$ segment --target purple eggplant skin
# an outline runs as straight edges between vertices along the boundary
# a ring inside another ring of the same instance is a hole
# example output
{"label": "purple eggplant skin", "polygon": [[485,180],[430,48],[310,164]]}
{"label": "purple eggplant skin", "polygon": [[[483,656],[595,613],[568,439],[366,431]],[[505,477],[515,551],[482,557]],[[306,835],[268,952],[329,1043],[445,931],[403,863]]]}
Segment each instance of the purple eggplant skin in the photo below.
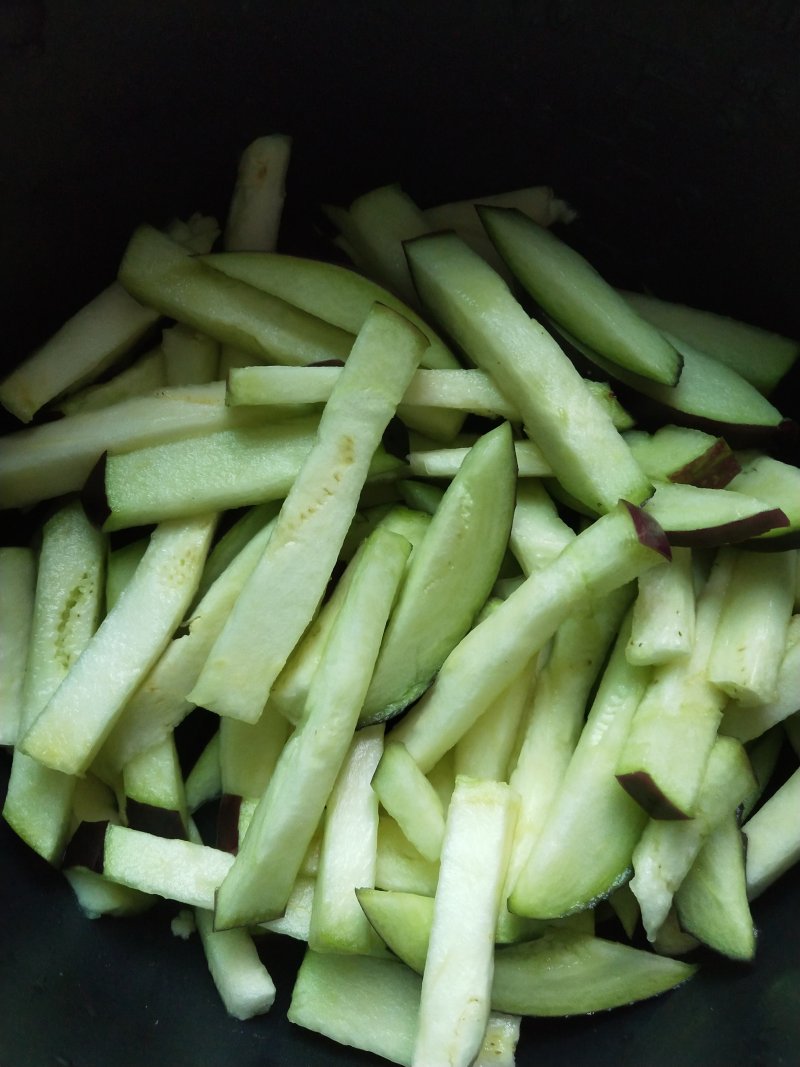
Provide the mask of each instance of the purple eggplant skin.
{"label": "purple eggplant skin", "polygon": [[670,540],[658,522],[644,510],[628,501],[623,501],[631,517],[638,539],[644,546],[649,547],[660,553],[667,560],[671,560],[671,553]]}
{"label": "purple eggplant skin", "polygon": [[676,547],[717,547],[728,544],[739,544],[746,541],[750,547],[751,540],[766,532],[789,526],[789,520],[784,512],[777,508],[768,508],[753,515],[711,527],[686,530],[666,531],[670,543]]}
{"label": "purple eggplant skin", "polygon": [[689,484],[706,488],[725,488],[729,483],[742,469],[739,463],[727,442],[718,437],[707,451],[671,473],[668,480],[676,483]]}
{"label": "purple eggplant skin", "polygon": [[641,771],[637,771],[627,774],[617,775],[617,780],[624,789],[648,814],[652,818],[663,820],[685,820],[690,818],[689,814],[671,802],[656,785],[648,773]]}

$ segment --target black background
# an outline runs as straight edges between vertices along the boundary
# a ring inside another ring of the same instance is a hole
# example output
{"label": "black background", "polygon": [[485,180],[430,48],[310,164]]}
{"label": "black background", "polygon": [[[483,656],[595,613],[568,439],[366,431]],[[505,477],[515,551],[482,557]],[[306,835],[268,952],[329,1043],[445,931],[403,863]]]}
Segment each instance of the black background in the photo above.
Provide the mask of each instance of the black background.
{"label": "black background", "polygon": [[[294,135],[283,249],[314,253],[326,247],[315,225],[320,201],[343,203],[376,185],[396,180],[422,204],[547,182],[581,212],[572,237],[613,281],[707,306],[793,334],[800,333],[798,306],[800,10],[791,0],[593,4],[579,0],[492,2],[213,3],[209,0],[53,3],[5,0],[0,5],[0,284],[5,311],[0,361],[10,367],[112,278],[133,226],[203,210],[224,219],[240,150],[254,136],[278,130]],[[0,834],[0,1067],[195,1067],[362,1064],[374,1061],[292,1027],[283,1018],[298,957],[292,946],[267,948],[280,999],[269,1016],[243,1024],[226,1017],[208,976],[198,942],[172,938],[167,905],[142,920],[87,920],[80,915],[66,885],[1,826]],[[795,871],[754,906],[761,937],[754,967],[709,963],[689,985],[658,1000],[585,1021],[524,1022],[518,1064],[788,1064],[796,1062],[800,1027],[800,871]]]}

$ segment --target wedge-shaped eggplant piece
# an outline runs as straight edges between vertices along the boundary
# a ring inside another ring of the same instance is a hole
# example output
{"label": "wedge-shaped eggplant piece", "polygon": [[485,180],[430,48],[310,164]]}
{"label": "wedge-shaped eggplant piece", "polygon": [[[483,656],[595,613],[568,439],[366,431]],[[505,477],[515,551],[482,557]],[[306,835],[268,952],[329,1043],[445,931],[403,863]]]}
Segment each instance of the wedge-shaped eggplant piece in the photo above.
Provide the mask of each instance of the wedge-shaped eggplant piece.
{"label": "wedge-shaped eggplant piece", "polygon": [[625,434],[624,438],[635,458],[649,478],[655,482],[671,482],[689,484],[709,488],[724,488],[741,470],[738,460],[725,440],[689,427],[665,425],[652,434],[639,430],[633,430]]}
{"label": "wedge-shaped eggplant piece", "polygon": [[541,831],[521,869],[508,901],[511,912],[535,918],[548,919],[564,916],[592,906],[629,877],[632,853],[646,820],[646,814],[615,780],[613,773],[635,712],[650,678],[649,670],[629,664],[625,651],[630,632],[630,613],[622,625],[584,727],[549,810],[543,815]]}
{"label": "wedge-shaped eggplant piece", "polygon": [[756,933],[748,901],[745,873],[745,843],[735,814],[730,812],[707,839],[675,896],[676,913],[682,928],[707,946],[732,959],[746,961],[754,959],[756,945]]}
{"label": "wedge-shaped eggplant piece", "polygon": [[480,197],[440,204],[423,211],[431,230],[453,230],[500,273],[511,275],[504,261],[495,248],[482,225],[476,208],[481,204],[507,208],[515,208],[542,226],[550,226],[557,222],[568,223],[574,220],[576,213],[565,201],[556,197],[551,187],[544,186],[533,186]]}
{"label": "wedge-shaped eggplant piece", "polygon": [[742,469],[729,485],[730,489],[747,494],[783,511],[788,519],[788,525],[774,528],[746,542],[750,549],[779,550],[800,548],[800,468],[767,455],[752,452],[739,454]]}
{"label": "wedge-shaped eggplant piece", "polygon": [[640,913],[638,902],[629,887],[629,882],[618,887],[608,898],[607,905],[616,917],[629,941],[633,940],[640,918]]}
{"label": "wedge-shaped eggplant piece", "polygon": [[[682,983],[696,972],[696,966],[593,936],[562,929],[553,929],[537,939],[496,949],[491,996],[492,1010],[530,1016],[572,1016],[610,1009],[658,995]],[[359,895],[360,903],[391,950],[412,969],[420,970],[427,956],[429,931],[433,910],[430,904],[409,894],[396,894],[367,891]]]}
{"label": "wedge-shaped eggplant piece", "polygon": [[354,339],[353,335],[319,319],[280,299],[244,283],[212,270],[153,227],[142,225],[133,233],[119,268],[118,279],[127,291],[139,301],[226,344],[232,345],[260,361],[301,364],[322,360],[347,358]]}
{"label": "wedge-shaped eggplant piece", "polygon": [[20,740],[23,752],[64,773],[82,774],[91,762],[133,692],[160,655],[192,600],[214,528],[216,519],[207,517],[181,522],[161,524],[152,534],[149,547],[124,595],[106,617],[52,697]]}
{"label": "wedge-shaped eggplant piece", "polygon": [[58,865],[68,838],[75,778],[44,765],[16,749],[13,756],[8,788],[3,809],[3,817],[21,839],[32,849],[53,865]]}
{"label": "wedge-shaped eggplant piece", "polygon": [[390,618],[361,715],[361,722],[383,721],[402,710],[423,692],[448,655],[472,626],[496,579],[508,541],[515,501],[516,469],[510,425],[506,423],[480,438],[471,449],[443,497],[423,539],[410,562],[408,572]]}
{"label": "wedge-shaped eggplant piece", "polygon": [[749,795],[738,813],[740,824],[748,819],[761,799],[773,779],[782,751],[786,730],[778,724],[768,730],[754,741],[745,746],[757,786]]}
{"label": "wedge-shaped eggplant piece", "polygon": [[401,740],[426,774],[457,741],[548,640],[570,612],[587,598],[617,589],[670,553],[662,530],[639,509],[623,502],[585,530],[546,568],[534,574],[463,638],[446,660],[429,690],[393,732],[393,740]]}
{"label": "wedge-shaped eggplant piece", "polygon": [[308,697],[308,708],[302,724],[283,748],[274,773],[261,798],[234,864],[216,896],[215,927],[221,929],[272,919],[281,915],[350,745],[385,625],[410,549],[409,543],[391,531],[380,529],[373,534],[359,562],[359,567],[328,639]]}
{"label": "wedge-shaped eggplant piece", "polygon": [[677,917],[676,910],[673,906],[669,911],[656,936],[652,943],[654,951],[659,955],[674,958],[683,957],[695,951],[700,947],[700,943],[697,939],[682,928]]}
{"label": "wedge-shaped eggplant piece", "polygon": [[554,931],[537,940],[508,946],[498,950],[495,957],[495,977],[492,990],[492,1005],[495,1010],[535,1016],[567,1016],[587,1014],[622,1006],[660,995],[691,978],[696,971],[696,966],[593,936]]}
{"label": "wedge-shaped eggplant piece", "polygon": [[[243,1020],[268,1011],[274,1002],[276,990],[271,976],[260,956],[255,940],[255,931],[240,929],[215,932],[213,924],[213,911],[197,906],[194,910],[194,918],[211,976],[222,1001],[230,1015]],[[188,821],[190,841],[202,847],[201,835],[193,821]]]}
{"label": "wedge-shaped eggplant piece", "polygon": [[769,530],[787,527],[790,521],[781,509],[735,489],[714,489],[669,483],[660,483],[653,495],[642,507],[661,524],[672,545],[688,547],[697,546],[713,547],[745,541]]}
{"label": "wedge-shaped eggplant piece", "polygon": [[407,478],[399,480],[398,487],[403,502],[408,508],[430,517],[434,514],[444,494],[444,487],[420,480]]}
{"label": "wedge-shaped eggplant piece", "polygon": [[284,502],[268,546],[238,600],[210,655],[189,698],[199,705],[249,721],[257,719],[277,677],[319,606],[351,522],[376,448],[418,364],[425,347],[425,338],[409,323],[390,310],[376,305],[363,327],[346,366],[320,420],[318,438]]}
{"label": "wedge-shaped eggplant piece", "polygon": [[482,206],[477,209],[481,220],[495,246],[514,274],[540,307],[582,341],[604,355],[606,359],[664,385],[675,386],[681,374],[682,358],[671,343],[655,328],[638,315],[580,254],[545,228],[515,209]]}
{"label": "wedge-shaped eggplant piece", "polygon": [[435,234],[406,244],[406,250],[413,277],[423,303],[440,325],[483,370],[489,373],[503,393],[518,406],[527,434],[540,448],[564,487],[597,512],[613,509],[620,497],[639,504],[650,492],[650,485],[607,414],[563,352],[542,327],[532,321],[514,298],[503,280],[475,253],[454,234]]}
{"label": "wedge-shaped eggplant piece", "polygon": [[583,373],[611,381],[623,405],[642,427],[656,429],[666,424],[678,424],[703,430],[709,434],[723,437],[732,448],[749,448],[797,440],[798,424],[787,418],[749,382],[726,365],[670,335],[669,339],[682,352],[683,364],[680,380],[673,386],[664,385],[613,363],[574,336],[566,328],[548,316],[543,321]]}
{"label": "wedge-shaped eggplant piece", "polygon": [[665,301],[651,295],[625,291],[620,295],[645,319],[659,329],[670,333],[733,369],[765,395],[769,395],[789,371],[800,355],[800,342],[726,316],[684,305]]}

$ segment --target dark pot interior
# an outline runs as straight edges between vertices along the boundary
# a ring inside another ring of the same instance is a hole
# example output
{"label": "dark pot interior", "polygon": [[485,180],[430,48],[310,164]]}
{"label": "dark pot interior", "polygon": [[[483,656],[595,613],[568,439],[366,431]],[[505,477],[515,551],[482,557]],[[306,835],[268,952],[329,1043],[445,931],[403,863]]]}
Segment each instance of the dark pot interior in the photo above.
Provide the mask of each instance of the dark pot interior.
{"label": "dark pot interior", "polygon": [[[519,0],[329,4],[304,0],[291,4],[173,0],[172,4],[10,0],[0,10],[0,132],[3,148],[0,276],[6,304],[3,370],[11,366],[112,278],[132,227],[202,210],[224,218],[239,152],[254,136],[278,130],[294,135],[283,249],[324,254],[315,206],[324,200],[342,203],[378,184],[398,180],[421,204],[547,182],[581,212],[573,237],[613,281],[708,307],[792,334],[799,334],[796,257],[800,229],[798,107],[800,103],[800,10],[789,0],[593,4],[587,0]],[[366,1064],[372,1060],[289,1026],[284,1017],[298,952],[278,946],[269,962],[280,999],[269,1016],[242,1025],[224,1016],[197,944],[171,937],[168,908],[140,920],[84,920],[67,886],[1,827],[5,876],[0,883],[3,964],[0,970],[0,1065],[99,1067]],[[582,1021],[525,1022],[518,1064],[773,1064],[795,1062],[800,1032],[799,873],[797,869],[756,904],[760,948],[753,968],[710,961],[690,985],[651,1003]]]}

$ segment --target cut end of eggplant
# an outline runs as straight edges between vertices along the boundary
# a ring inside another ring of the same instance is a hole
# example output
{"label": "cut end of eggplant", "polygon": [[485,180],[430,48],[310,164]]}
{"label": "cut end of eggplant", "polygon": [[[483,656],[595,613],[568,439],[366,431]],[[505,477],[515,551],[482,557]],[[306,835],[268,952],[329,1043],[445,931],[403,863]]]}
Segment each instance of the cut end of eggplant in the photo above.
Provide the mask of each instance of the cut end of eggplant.
{"label": "cut end of eggplant", "polygon": [[685,820],[691,818],[690,814],[676,805],[666,796],[647,772],[641,771],[620,774],[616,776],[620,784],[626,791],[653,819],[666,820]]}
{"label": "cut end of eggplant", "polygon": [[670,475],[670,481],[676,483],[691,484],[702,487],[719,489],[725,488],[736,475],[741,472],[741,467],[727,442],[719,437],[706,452],[681,467]]}
{"label": "cut end of eggplant", "polygon": [[693,530],[667,530],[670,542],[676,547],[716,547],[744,542],[763,533],[788,526],[789,521],[784,512],[779,509],[770,509],[753,516],[739,519],[713,527]]}
{"label": "cut end of eggplant", "polygon": [[644,510],[659,522],[671,544],[677,547],[714,547],[742,542],[773,530],[788,527],[791,522],[782,509],[770,505],[757,498],[734,490],[714,489],[679,483],[665,483],[658,486],[654,494],[644,505]]}
{"label": "cut end of eggplant", "polygon": [[670,540],[661,526],[654,518],[641,508],[626,500],[621,501],[628,510],[640,543],[658,552],[668,561],[672,558]]}

